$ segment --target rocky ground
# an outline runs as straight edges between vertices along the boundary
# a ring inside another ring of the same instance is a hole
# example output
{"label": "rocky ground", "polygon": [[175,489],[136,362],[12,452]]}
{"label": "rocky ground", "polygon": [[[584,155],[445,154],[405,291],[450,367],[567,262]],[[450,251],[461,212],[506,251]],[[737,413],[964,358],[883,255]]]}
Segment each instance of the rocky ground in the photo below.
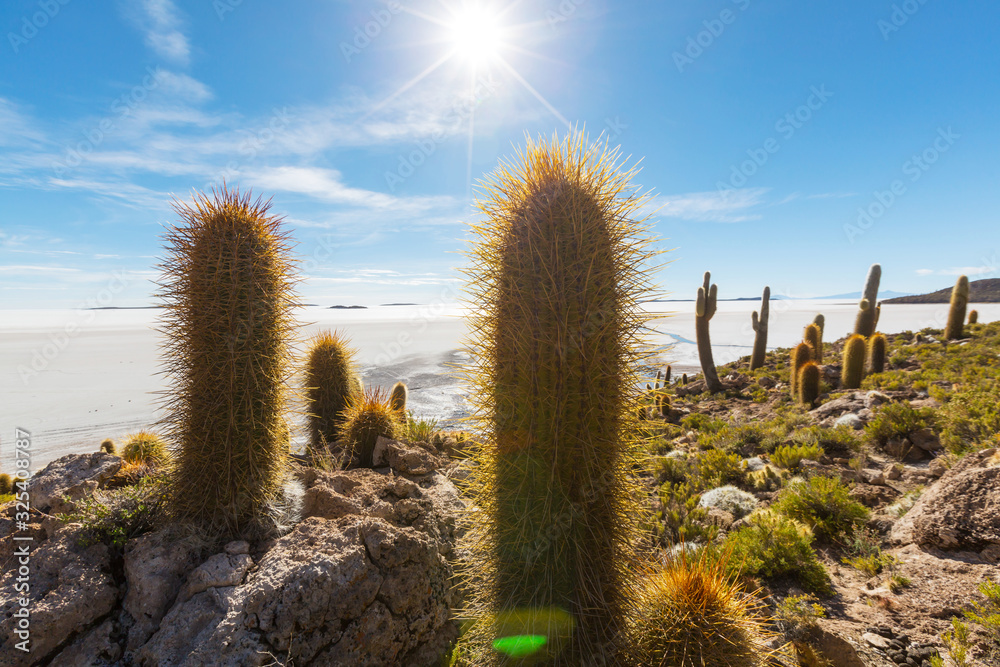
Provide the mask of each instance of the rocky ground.
{"label": "rocky ground", "polygon": [[[111,507],[124,489],[144,489],[116,456],[100,453],[62,457],[30,479],[32,510],[27,526],[18,529],[14,502],[0,507],[0,665],[435,665],[460,631],[453,612],[462,603],[454,575],[467,500],[460,483],[476,473],[462,451],[472,443],[439,432],[428,442],[379,440],[373,470],[327,471],[296,464],[285,494],[293,500],[287,533],[261,544],[208,545],[199,536],[158,525],[159,496],[139,490],[95,539],[94,498]],[[851,498],[870,510],[852,539],[816,540],[814,550],[829,575],[830,591],[810,599],[794,577],[746,576],[751,587],[757,587],[780,634],[774,645],[796,642],[800,664],[847,666],[928,665],[939,652],[953,666],[942,636],[973,602],[983,599],[976,589],[986,580],[1000,582],[1000,459],[994,437],[957,447],[955,436],[964,427],[953,406],[1000,375],[996,352],[980,357],[975,343],[941,343],[932,334],[892,336],[890,369],[867,379],[860,390],[839,389],[839,342],[827,346],[823,394],[815,406],[798,406],[788,392],[787,350],[770,353],[765,368],[750,372],[745,360],[720,368],[726,393],[709,396],[698,381],[669,385],[670,407],[665,416],[650,414],[644,426],[646,457],[637,473],[649,492],[648,544],[640,545],[645,555],[670,553],[672,529],[684,528],[704,542],[722,546],[750,520],[720,509],[664,514],[664,466],[705,460],[706,453],[723,452],[742,462],[734,475],[761,509],[776,502],[801,479],[823,475],[843,480]],[[31,654],[16,651],[19,601],[12,593],[18,574],[15,536],[33,538],[30,564]],[[972,623],[968,665],[998,665],[995,638],[986,627]],[[904,424],[881,440],[873,437],[889,406],[906,404],[928,419]],[[846,563],[861,536],[891,566],[876,574]],[[779,447],[822,443],[819,454],[788,469],[777,466]],[[794,622],[780,611],[799,598],[822,609]],[[776,468],[775,479],[754,487],[748,470],[762,466]],[[964,356],[979,359],[977,370],[944,378]],[[709,489],[692,486],[684,500],[692,507]],[[106,529],[116,521],[131,527],[122,534]],[[1000,333],[980,328],[982,340]]]}

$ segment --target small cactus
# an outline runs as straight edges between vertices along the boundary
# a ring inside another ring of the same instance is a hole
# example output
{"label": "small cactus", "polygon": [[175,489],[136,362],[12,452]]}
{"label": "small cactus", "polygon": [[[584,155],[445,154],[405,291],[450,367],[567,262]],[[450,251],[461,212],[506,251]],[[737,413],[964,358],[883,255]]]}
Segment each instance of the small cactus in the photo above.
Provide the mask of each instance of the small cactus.
{"label": "small cactus", "polygon": [[815,404],[820,392],[820,382],[821,376],[819,367],[815,362],[811,361],[804,364],[800,369],[798,375],[798,400],[804,405],[810,408]]}
{"label": "small cactus", "polygon": [[841,386],[846,389],[856,389],[860,387],[864,374],[866,355],[866,344],[865,337],[857,334],[850,336],[844,343],[841,379]]}
{"label": "small cactus", "polygon": [[968,324],[973,325],[978,323],[978,310],[970,310],[968,317]]}
{"label": "small cactus", "polygon": [[813,324],[816,324],[819,328],[822,335],[825,328],[825,316],[822,314],[817,314],[813,320]]}
{"label": "small cactus", "polygon": [[762,294],[760,312],[759,317],[757,311],[752,312],[752,326],[755,333],[754,345],[750,362],[750,370],[754,370],[764,365],[767,343],[767,339],[769,315],[769,306],[770,290],[769,286],[765,286]]}
{"label": "small cactus", "polygon": [[798,344],[792,351],[791,358],[791,365],[789,379],[791,392],[793,397],[798,397],[798,378],[800,370],[804,365],[812,360],[813,356],[812,349],[808,344],[803,342]]}
{"label": "small cactus", "polygon": [[874,333],[880,311],[877,307],[877,297],[881,275],[881,268],[879,264],[873,264],[868,272],[862,298],[859,307],[859,311],[856,318],[854,333],[868,338]]}
{"label": "small cactus", "polygon": [[657,408],[661,416],[665,418],[669,417],[670,407],[670,400],[669,395],[665,394],[660,394],[657,398]]}
{"label": "small cactus", "polygon": [[108,439],[103,440],[100,446],[100,451],[107,454],[116,455],[117,453],[116,445],[112,439],[108,438]]}
{"label": "small cactus", "polygon": [[868,342],[868,364],[870,373],[880,373],[884,371],[886,358],[887,344],[887,339],[882,333],[875,333]]}
{"label": "small cactus", "polygon": [[681,380],[681,384],[682,386],[686,386],[687,385],[689,381],[688,377],[686,373],[683,373],[682,376]]}
{"label": "small cactus", "polygon": [[952,291],[949,311],[947,323],[945,330],[945,340],[955,340],[963,338],[963,324],[965,320],[966,310],[969,298],[969,282],[967,276],[961,275],[958,279]]}
{"label": "small cactus", "polygon": [[0,495],[7,495],[13,493],[13,480],[9,474],[0,474]]}
{"label": "small cactus", "polygon": [[822,364],[823,354],[822,331],[821,327],[814,322],[810,324],[805,328],[804,335],[804,342],[810,346],[812,353],[812,360],[818,364]]}
{"label": "small cactus", "polygon": [[716,311],[717,301],[717,286],[710,283],[710,272],[704,272],[704,285],[698,289],[696,304],[696,334],[699,357],[707,389],[712,393],[717,393],[723,391],[723,386],[719,378],[712,354],[709,330],[709,323]]}
{"label": "small cactus", "polygon": [[348,404],[341,427],[340,436],[349,448],[350,453],[357,466],[363,468],[373,468],[373,456],[375,445],[379,437],[396,439],[399,426],[397,415],[391,408],[382,389],[373,388],[359,395],[353,393]]}
{"label": "small cactus", "polygon": [[167,462],[169,457],[166,443],[156,434],[149,431],[140,431],[126,437],[123,444],[121,459],[127,463],[140,463],[150,465],[161,465]]}
{"label": "small cactus", "polygon": [[672,369],[671,365],[666,365],[664,371],[664,387],[669,387],[671,380]]}
{"label": "small cactus", "polygon": [[356,353],[345,336],[336,331],[322,331],[314,338],[309,347],[305,370],[305,378],[310,452],[318,454],[326,450],[336,440],[338,430],[343,420],[343,416],[352,395],[359,392],[357,382],[358,378],[354,360]]}
{"label": "small cactus", "polygon": [[395,384],[392,388],[389,399],[390,408],[396,413],[401,422],[406,423],[406,417],[408,394],[408,389],[406,384],[400,381]]}

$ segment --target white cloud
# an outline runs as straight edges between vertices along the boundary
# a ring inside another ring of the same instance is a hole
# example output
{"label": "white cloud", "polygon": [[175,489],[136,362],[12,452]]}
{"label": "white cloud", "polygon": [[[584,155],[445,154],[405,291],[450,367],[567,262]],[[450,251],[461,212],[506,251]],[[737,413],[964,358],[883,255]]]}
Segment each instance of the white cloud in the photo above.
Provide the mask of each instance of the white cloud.
{"label": "white cloud", "polygon": [[763,197],[768,192],[768,188],[744,188],[724,191],[699,192],[673,195],[659,195],[651,204],[651,213],[663,217],[671,217],[695,221],[731,223],[759,219],[760,215],[745,212],[764,203]]}
{"label": "white cloud", "polygon": [[141,30],[145,31],[145,40],[148,47],[159,56],[173,62],[183,65],[188,64],[190,56],[190,48],[187,37],[179,30],[180,22],[177,9],[172,0],[137,0],[139,5],[140,13],[136,20]]}

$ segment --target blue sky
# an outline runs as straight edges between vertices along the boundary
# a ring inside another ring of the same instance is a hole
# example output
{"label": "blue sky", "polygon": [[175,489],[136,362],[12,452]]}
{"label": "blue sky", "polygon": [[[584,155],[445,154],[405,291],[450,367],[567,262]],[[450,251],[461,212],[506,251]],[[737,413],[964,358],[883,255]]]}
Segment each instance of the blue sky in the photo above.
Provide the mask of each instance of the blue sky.
{"label": "blue sky", "polygon": [[[449,0],[363,1],[160,0],[7,0],[0,10],[4,36],[0,49],[0,293],[3,308],[149,305],[164,226],[174,220],[169,201],[226,180],[273,198],[273,211],[285,216],[303,259],[305,301],[324,304],[453,301],[476,182],[530,135],[567,132],[567,124],[606,135],[643,166],[636,183],[657,193],[654,231],[672,251],[657,281],[674,298],[689,298],[709,269],[723,297],[756,296],[767,283],[775,293],[806,297],[860,290],[869,263],[883,264],[882,289],[919,293],[951,285],[961,271],[973,278],[997,277],[1000,122],[999,50],[1000,5],[988,2],[930,0],[811,2],[747,0],[678,0],[668,3],[598,0],[475,3]],[[469,14],[492,17],[492,27],[449,28]]]}

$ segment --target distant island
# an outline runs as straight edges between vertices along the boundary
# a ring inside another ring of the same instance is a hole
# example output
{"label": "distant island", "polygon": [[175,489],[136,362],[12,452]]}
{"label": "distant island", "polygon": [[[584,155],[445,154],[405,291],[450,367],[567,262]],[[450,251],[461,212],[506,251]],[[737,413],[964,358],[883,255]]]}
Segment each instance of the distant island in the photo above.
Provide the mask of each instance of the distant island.
{"label": "distant island", "polygon": [[367,309],[367,306],[355,305],[346,306],[344,305],[335,305],[328,308],[333,309]]}
{"label": "distant island", "polygon": [[[1000,303],[1000,279],[983,279],[970,282],[970,303]],[[928,294],[905,296],[886,300],[882,303],[903,304],[942,304],[950,302],[952,287],[950,286]]]}
{"label": "distant island", "polygon": [[385,304],[378,304],[381,306],[413,306],[418,305],[420,304],[412,303],[387,303]]}

